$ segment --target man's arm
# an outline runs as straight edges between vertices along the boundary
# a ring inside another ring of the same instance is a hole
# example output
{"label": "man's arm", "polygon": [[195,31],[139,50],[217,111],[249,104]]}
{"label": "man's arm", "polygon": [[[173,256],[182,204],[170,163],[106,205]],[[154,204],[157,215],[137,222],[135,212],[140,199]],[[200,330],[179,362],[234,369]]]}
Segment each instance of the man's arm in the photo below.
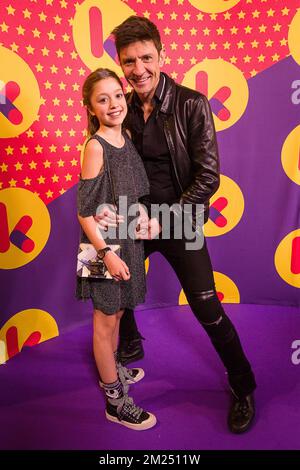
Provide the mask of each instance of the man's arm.
{"label": "man's arm", "polygon": [[201,95],[198,99],[193,110],[192,110],[188,125],[188,152],[190,156],[194,170],[194,177],[192,182],[188,188],[182,194],[180,200],[180,204],[205,204],[217,190],[220,182],[219,171],[219,157],[215,130],[213,118],[209,103],[205,96]]}

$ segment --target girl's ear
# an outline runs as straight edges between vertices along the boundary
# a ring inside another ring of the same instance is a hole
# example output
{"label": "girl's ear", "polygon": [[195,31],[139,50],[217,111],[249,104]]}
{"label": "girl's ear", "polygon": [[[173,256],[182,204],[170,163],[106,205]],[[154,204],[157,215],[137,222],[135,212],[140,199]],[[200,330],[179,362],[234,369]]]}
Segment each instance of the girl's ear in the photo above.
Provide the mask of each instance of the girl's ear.
{"label": "girl's ear", "polygon": [[90,107],[87,107],[87,110],[89,113],[90,114],[93,116],[95,116],[95,114]]}

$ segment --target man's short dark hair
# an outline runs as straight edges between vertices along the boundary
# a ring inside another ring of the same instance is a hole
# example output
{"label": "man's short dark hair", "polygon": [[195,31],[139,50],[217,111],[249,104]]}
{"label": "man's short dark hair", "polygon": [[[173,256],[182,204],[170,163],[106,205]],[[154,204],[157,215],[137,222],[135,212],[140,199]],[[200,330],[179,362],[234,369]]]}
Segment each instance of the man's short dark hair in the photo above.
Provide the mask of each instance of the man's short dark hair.
{"label": "man's short dark hair", "polygon": [[120,50],[125,47],[132,43],[139,41],[143,41],[152,40],[159,54],[162,49],[162,45],[161,41],[160,34],[156,25],[146,18],[137,16],[131,16],[113,30],[112,33],[114,37],[118,56],[120,56]]}

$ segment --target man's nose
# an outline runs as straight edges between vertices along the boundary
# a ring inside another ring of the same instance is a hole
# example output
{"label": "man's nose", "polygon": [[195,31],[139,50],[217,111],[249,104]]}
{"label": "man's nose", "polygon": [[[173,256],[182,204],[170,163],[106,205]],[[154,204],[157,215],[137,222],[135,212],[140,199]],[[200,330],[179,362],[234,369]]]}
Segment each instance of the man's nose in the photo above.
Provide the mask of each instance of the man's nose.
{"label": "man's nose", "polygon": [[140,76],[144,73],[145,69],[145,67],[143,61],[138,59],[137,61],[136,59],[134,70],[134,74]]}

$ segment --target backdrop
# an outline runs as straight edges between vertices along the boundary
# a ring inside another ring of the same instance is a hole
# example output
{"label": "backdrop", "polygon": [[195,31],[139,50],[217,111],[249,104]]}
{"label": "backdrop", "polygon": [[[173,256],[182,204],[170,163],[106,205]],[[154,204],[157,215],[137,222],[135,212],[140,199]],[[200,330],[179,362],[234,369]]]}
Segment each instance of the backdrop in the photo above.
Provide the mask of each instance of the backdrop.
{"label": "backdrop", "polygon": [[[0,253],[1,283],[0,316],[0,363],[15,355],[24,345],[31,346],[59,334],[64,329],[75,326],[91,317],[91,304],[74,300],[76,258],[79,230],[76,215],[76,187],[80,170],[80,154],[85,137],[85,114],[81,101],[81,86],[89,72],[100,66],[109,67],[121,75],[110,31],[133,13],[144,16],[157,23],[167,54],[164,70],[175,80],[207,95],[213,111],[221,157],[221,187],[212,199],[210,217],[205,229],[214,267],[217,291],[222,302],[293,305],[300,305],[300,210],[299,195],[300,173],[300,1],[295,0],[84,0],[79,2],[60,0],[1,0],[0,25]],[[147,263],[148,294],[145,308],[184,304],[186,299],[174,274],[160,255],[153,255]]]}

